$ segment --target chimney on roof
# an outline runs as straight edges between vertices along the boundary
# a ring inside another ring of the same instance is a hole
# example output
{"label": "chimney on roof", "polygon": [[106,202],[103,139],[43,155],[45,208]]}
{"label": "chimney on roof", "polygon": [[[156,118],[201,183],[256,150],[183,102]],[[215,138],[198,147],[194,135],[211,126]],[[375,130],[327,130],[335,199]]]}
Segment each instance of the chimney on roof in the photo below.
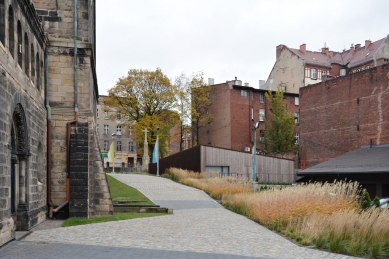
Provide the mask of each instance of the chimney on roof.
{"label": "chimney on roof", "polygon": [[354,48],[353,43],[350,48],[349,54],[350,53],[352,55],[353,55],[355,51]]}
{"label": "chimney on roof", "polygon": [[329,48],[327,47],[322,47],[322,53],[328,54],[329,50]]}
{"label": "chimney on roof", "polygon": [[361,44],[356,44],[355,46],[355,50],[361,47]]}
{"label": "chimney on roof", "polygon": [[369,40],[365,40],[365,49],[367,49],[371,43],[371,41]]}
{"label": "chimney on roof", "polygon": [[301,45],[300,46],[300,51],[302,51],[305,55],[306,51],[306,44],[305,43]]}

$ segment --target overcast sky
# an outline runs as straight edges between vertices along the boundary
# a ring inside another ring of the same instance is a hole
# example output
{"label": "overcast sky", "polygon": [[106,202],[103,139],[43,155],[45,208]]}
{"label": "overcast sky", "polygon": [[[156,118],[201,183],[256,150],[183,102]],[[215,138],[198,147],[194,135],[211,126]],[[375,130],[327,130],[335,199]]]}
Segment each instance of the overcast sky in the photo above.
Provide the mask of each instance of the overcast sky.
{"label": "overcast sky", "polygon": [[307,43],[307,50],[317,51],[326,44],[332,51],[341,51],[349,48],[353,44],[359,43],[363,46],[366,39],[374,41],[384,38],[389,34],[389,1],[385,0],[362,1],[358,0],[329,0],[325,1],[301,0],[174,0],[97,0],[97,74],[100,94],[105,95],[120,77],[126,76],[130,68],[154,70],[159,67],[171,80],[183,72],[189,76],[198,71],[203,71],[205,79],[214,77],[215,83],[222,83],[235,77],[258,88],[258,80],[266,80],[275,62],[276,46],[282,43],[292,48],[298,48],[303,43]]}

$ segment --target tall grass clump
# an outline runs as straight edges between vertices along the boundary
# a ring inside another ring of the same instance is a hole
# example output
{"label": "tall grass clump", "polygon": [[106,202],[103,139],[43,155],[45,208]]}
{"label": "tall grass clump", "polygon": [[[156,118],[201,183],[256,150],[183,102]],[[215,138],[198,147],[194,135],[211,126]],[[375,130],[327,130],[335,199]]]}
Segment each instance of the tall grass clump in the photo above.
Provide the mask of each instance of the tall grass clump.
{"label": "tall grass clump", "polygon": [[252,183],[246,179],[242,179],[233,177],[229,177],[221,178],[219,174],[211,174],[211,178],[207,178],[205,172],[200,173],[196,173],[192,171],[182,170],[183,169],[170,168],[169,170],[170,178],[175,178],[180,182],[184,184],[198,188],[203,190],[210,194],[210,196],[216,199],[222,199],[223,194],[224,195],[242,193],[246,193],[252,191]]}
{"label": "tall grass clump", "polygon": [[205,190],[213,197],[219,199],[224,206],[236,212],[246,216],[273,230],[280,232],[303,245],[312,245],[322,249],[327,249],[333,252],[349,254],[355,256],[364,256],[368,258],[389,258],[389,209],[382,210],[373,205],[366,191],[362,193],[359,184],[355,182],[313,183],[276,189],[263,190],[259,192],[252,192],[252,182],[244,179],[212,177],[207,179],[205,172],[201,174],[173,168],[169,171],[179,182]]}

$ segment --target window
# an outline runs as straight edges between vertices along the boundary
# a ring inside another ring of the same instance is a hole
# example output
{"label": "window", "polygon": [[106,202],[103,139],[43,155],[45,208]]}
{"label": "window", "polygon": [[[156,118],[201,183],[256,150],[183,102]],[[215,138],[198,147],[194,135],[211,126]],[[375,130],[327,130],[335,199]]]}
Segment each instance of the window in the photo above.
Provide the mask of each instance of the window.
{"label": "window", "polygon": [[299,123],[299,112],[295,112],[294,115],[295,122],[296,124]]}
{"label": "window", "polygon": [[18,21],[17,26],[17,47],[18,59],[18,63],[21,68],[22,68],[22,62],[23,58],[22,53],[22,31],[20,21]]}
{"label": "window", "polygon": [[41,72],[40,61],[38,53],[36,55],[36,76],[37,74],[36,82],[36,86],[39,92],[41,85]]}
{"label": "window", "polygon": [[365,68],[366,70],[370,68],[371,67],[367,66]]}
{"label": "window", "polygon": [[118,125],[117,128],[117,135],[120,136],[122,135],[122,127]]}
{"label": "window", "polygon": [[310,69],[309,68],[305,68],[305,76],[306,78],[310,78]]}
{"label": "window", "polygon": [[322,75],[326,75],[327,73],[328,72],[323,70],[322,73]]}
{"label": "window", "polygon": [[99,124],[97,124],[96,127],[96,132],[98,135],[99,131]]}
{"label": "window", "polygon": [[321,70],[317,70],[317,75],[318,79],[321,79],[322,71]]}
{"label": "window", "polygon": [[295,97],[295,105],[298,106],[299,104],[299,97]]}
{"label": "window", "polygon": [[317,70],[312,68],[311,71],[311,79],[317,79],[316,71]]}
{"label": "window", "polygon": [[108,119],[108,112],[104,112],[104,119]]}
{"label": "window", "polygon": [[299,133],[295,133],[294,145],[295,144],[299,144]]}
{"label": "window", "polygon": [[35,58],[34,54],[35,56],[34,47],[32,43],[31,45],[31,55],[30,53],[31,57],[31,80],[34,84],[35,82]]}
{"label": "window", "polygon": [[265,131],[264,130],[260,130],[260,133],[259,138],[260,142],[265,142]]}
{"label": "window", "polygon": [[104,125],[104,134],[109,134],[109,125]]}
{"label": "window", "polygon": [[121,141],[117,141],[117,151],[121,151]]}
{"label": "window", "polygon": [[11,54],[11,55],[14,59],[15,44],[14,46],[14,18],[13,9],[10,5],[8,13],[8,18],[9,36],[9,50]]}
{"label": "window", "polygon": [[104,140],[104,150],[107,151],[108,149],[108,140]]}
{"label": "window", "polygon": [[134,152],[134,143],[133,142],[129,142],[129,152]]}
{"label": "window", "polygon": [[260,93],[260,102],[264,103],[263,102],[265,101],[265,97],[264,93]]}
{"label": "window", "polygon": [[30,64],[29,57],[30,59],[29,48],[29,42],[28,38],[27,33],[25,33],[24,38],[24,53],[25,51],[24,60],[25,65],[24,63],[25,72],[27,76],[28,78],[29,76]]}
{"label": "window", "polygon": [[247,97],[247,91],[245,90],[241,90],[241,96],[243,97]]}
{"label": "window", "polygon": [[99,109],[97,107],[96,112],[96,118],[99,118]]}
{"label": "window", "polygon": [[260,109],[259,112],[259,121],[264,121],[265,115],[265,109]]}
{"label": "window", "polygon": [[340,69],[340,76],[345,76],[346,74],[346,69]]}
{"label": "window", "polygon": [[121,120],[122,118],[122,116],[120,112],[118,112],[116,116],[116,120]]}
{"label": "window", "polygon": [[4,0],[1,0],[0,3],[0,41],[5,47],[5,16],[6,18],[5,11],[5,7]]}
{"label": "window", "polygon": [[134,134],[132,131],[132,129],[130,129],[129,135],[131,138]]}

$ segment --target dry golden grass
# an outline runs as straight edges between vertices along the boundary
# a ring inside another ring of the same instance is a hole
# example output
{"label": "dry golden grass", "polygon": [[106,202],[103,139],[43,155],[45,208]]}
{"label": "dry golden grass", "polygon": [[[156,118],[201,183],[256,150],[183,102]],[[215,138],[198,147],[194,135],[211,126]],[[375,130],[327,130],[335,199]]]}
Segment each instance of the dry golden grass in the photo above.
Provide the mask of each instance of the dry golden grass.
{"label": "dry golden grass", "polygon": [[280,190],[278,189],[263,191],[259,193],[244,194],[229,196],[224,196],[223,203],[235,204],[233,205],[246,207],[250,217],[268,226],[275,220],[282,221],[284,225],[289,223],[292,219],[306,216],[315,212],[326,214],[330,214],[341,209],[349,210],[358,207],[355,197],[359,189],[358,185],[354,183],[337,182],[331,184],[327,183],[322,185],[318,183],[284,188]]}
{"label": "dry golden grass", "polygon": [[223,195],[251,192],[251,183],[245,179],[241,179],[232,177],[221,178],[219,174],[211,174],[211,178],[206,178],[206,172],[199,173],[195,173],[191,171],[182,170],[181,169],[172,168],[168,171],[182,183],[191,186],[201,189],[209,193],[213,198],[217,199],[221,199]]}
{"label": "dry golden grass", "polygon": [[170,169],[170,173],[182,183],[207,191],[214,198],[221,199],[223,205],[237,212],[245,215],[275,230],[279,231],[305,245],[314,245],[319,248],[329,249],[333,252],[345,253],[373,258],[389,257],[389,210],[371,209],[363,212],[358,203],[357,198],[361,190],[359,184],[354,182],[314,183],[252,193],[252,182],[243,179],[212,177],[207,179],[205,173],[196,173],[178,169]]}

